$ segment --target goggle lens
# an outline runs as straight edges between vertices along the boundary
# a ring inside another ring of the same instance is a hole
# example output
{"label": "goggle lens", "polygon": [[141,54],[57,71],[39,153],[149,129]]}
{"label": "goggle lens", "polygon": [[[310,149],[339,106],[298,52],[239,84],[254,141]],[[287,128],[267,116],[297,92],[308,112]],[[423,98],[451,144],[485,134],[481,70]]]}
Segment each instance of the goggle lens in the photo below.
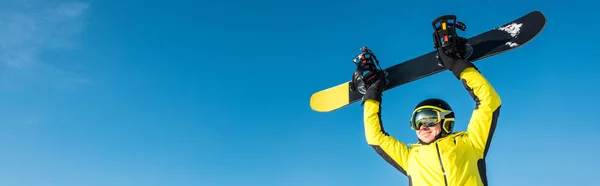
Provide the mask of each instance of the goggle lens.
{"label": "goggle lens", "polygon": [[412,120],[414,129],[417,130],[419,129],[421,125],[425,125],[425,126],[429,127],[433,126],[438,123],[441,119],[436,111],[431,109],[422,109],[424,110],[417,111],[413,116]]}

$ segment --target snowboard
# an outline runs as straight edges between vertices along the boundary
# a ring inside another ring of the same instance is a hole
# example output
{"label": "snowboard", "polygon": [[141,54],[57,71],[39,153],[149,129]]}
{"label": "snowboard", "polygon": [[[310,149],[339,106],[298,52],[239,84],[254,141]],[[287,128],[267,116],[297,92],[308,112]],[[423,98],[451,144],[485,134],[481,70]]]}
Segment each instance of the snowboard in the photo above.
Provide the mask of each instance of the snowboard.
{"label": "snowboard", "polygon": [[[544,28],[546,24],[546,17],[541,11],[533,11],[515,20],[511,21],[493,29],[489,30],[472,37],[468,38],[468,42],[472,47],[472,53],[469,58],[470,62],[474,62],[521,47],[536,37]],[[385,91],[420,79],[446,70],[439,66],[436,56],[437,52],[435,50],[428,53],[383,69],[387,75],[386,78],[388,82],[384,90]],[[362,100],[363,96],[359,91],[352,91],[350,88],[351,81],[346,82],[317,92],[310,97],[310,106],[314,111],[321,112],[330,112]]]}

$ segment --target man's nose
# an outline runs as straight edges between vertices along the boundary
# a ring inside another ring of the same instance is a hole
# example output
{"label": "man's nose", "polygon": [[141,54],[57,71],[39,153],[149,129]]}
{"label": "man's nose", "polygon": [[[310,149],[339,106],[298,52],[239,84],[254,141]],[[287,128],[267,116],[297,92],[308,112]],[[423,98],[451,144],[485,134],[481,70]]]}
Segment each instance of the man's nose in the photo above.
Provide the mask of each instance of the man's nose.
{"label": "man's nose", "polygon": [[427,128],[425,125],[421,125],[419,128],[419,130],[423,130]]}

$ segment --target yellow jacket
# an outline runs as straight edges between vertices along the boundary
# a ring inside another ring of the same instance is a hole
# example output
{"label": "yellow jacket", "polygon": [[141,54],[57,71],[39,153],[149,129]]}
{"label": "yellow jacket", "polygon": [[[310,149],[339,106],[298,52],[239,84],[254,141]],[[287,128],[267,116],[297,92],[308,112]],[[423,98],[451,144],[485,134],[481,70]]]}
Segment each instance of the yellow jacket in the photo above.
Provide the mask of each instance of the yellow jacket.
{"label": "yellow jacket", "polygon": [[489,147],[495,128],[501,104],[500,97],[491,85],[476,69],[469,67],[460,74],[460,78],[476,103],[476,105],[466,131],[454,133],[439,139],[428,145],[410,144],[410,148],[404,143],[399,141],[384,131],[380,117],[380,103],[375,100],[365,100],[364,107],[364,124],[367,143],[386,161],[408,177],[410,185],[422,186],[426,185],[441,186],[474,186],[487,185],[485,157]]}

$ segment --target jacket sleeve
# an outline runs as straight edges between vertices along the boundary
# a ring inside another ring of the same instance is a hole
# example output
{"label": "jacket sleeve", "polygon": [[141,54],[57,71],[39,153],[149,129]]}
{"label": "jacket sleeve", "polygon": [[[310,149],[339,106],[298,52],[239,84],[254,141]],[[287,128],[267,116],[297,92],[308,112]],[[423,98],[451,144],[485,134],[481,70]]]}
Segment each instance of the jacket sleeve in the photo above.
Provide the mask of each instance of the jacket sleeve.
{"label": "jacket sleeve", "polygon": [[495,130],[501,104],[501,99],[490,83],[486,80],[478,70],[472,67],[469,67],[463,71],[460,75],[463,84],[474,100],[476,105],[469,122],[467,130],[469,141],[482,157],[485,157],[489,148],[491,140]]}
{"label": "jacket sleeve", "polygon": [[385,132],[382,125],[381,118],[381,111],[380,102],[370,99],[364,102],[364,123],[366,139],[367,143],[387,162],[399,171],[405,175],[406,175],[407,165],[409,154],[409,149],[405,143],[399,141]]}

